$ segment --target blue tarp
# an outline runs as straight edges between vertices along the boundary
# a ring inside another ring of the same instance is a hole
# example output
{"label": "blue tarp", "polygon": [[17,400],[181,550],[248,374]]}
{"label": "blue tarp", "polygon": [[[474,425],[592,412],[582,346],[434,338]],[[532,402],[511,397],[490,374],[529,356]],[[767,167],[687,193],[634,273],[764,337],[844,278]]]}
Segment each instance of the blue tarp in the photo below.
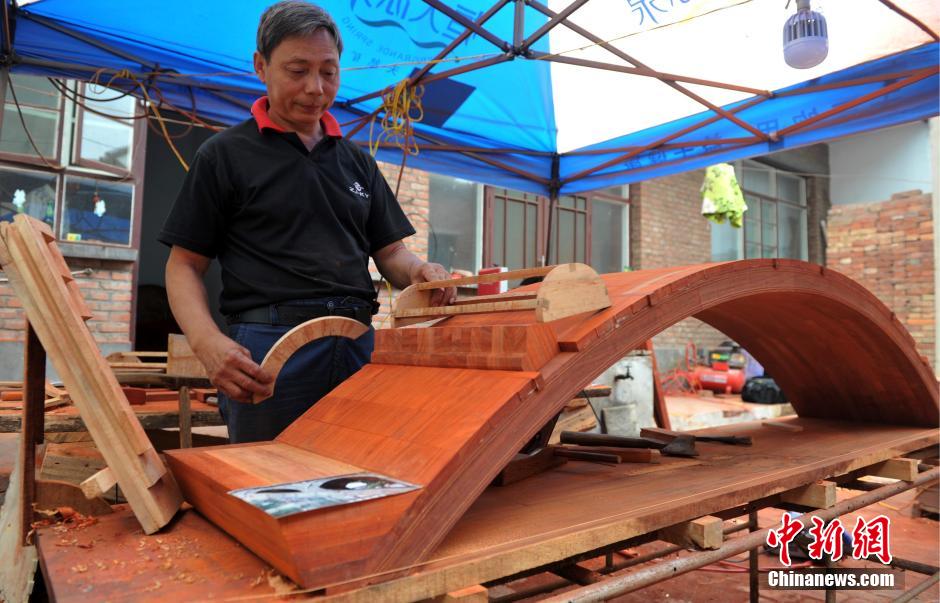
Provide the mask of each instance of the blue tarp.
{"label": "blue tarp", "polygon": [[[518,58],[432,83],[424,91],[425,120],[416,127],[420,141],[501,151],[492,153],[423,150],[408,159],[408,166],[501,186],[548,195],[554,183],[562,195],[661,176],[736,158],[757,155],[938,115],[938,78],[937,74],[772,142],[653,149],[624,160],[622,148],[647,145],[713,115],[709,110],[572,152],[558,153],[549,62]],[[223,2],[167,0],[157,3],[129,2],[125,0],[41,0],[14,11],[13,70],[20,73],[89,79],[100,69],[129,70],[148,84],[151,96],[226,125],[247,119],[250,102],[263,93],[263,87],[251,74],[251,57],[258,18],[268,1]],[[336,0],[320,2],[335,18],[344,36],[342,85],[334,112],[342,124],[374,110],[381,102],[375,98],[350,105],[343,102],[390,86],[406,77],[463,31],[461,24],[419,1]],[[891,74],[938,66],[938,44],[932,43],[818,78],[777,92],[786,93],[741,111],[738,115],[764,132],[774,132],[898,81],[894,79],[798,94],[801,90],[883,74]],[[435,65],[431,74],[504,54],[494,43],[474,34],[451,54],[465,60]],[[670,141],[721,140],[749,135],[739,126],[721,117],[715,123]],[[513,3],[509,3],[486,22],[486,29],[502,40],[513,40]],[[458,13],[473,21],[488,8],[489,2],[447,1]],[[544,16],[527,7],[524,34],[528,36],[547,21]],[[381,149],[377,158],[394,163],[402,161],[398,150]],[[547,36],[534,44],[535,51],[548,51]],[[368,141],[368,126],[356,133],[355,140]],[[609,166],[584,178],[584,171],[612,162]],[[108,73],[100,72],[99,81],[109,81]],[[731,109],[749,102],[744,100],[725,107]]]}

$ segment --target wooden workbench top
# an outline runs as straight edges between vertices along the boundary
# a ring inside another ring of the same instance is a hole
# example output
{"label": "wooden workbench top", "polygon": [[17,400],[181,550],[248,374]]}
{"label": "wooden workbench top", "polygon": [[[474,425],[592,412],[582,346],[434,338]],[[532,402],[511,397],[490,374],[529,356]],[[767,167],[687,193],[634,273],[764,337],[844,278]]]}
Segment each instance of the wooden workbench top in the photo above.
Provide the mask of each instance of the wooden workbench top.
{"label": "wooden workbench top", "polygon": [[[608,465],[573,462],[507,487],[487,489],[457,524],[427,561],[413,568],[414,574],[358,591],[364,599],[389,601],[423,598],[506,576],[690,519],[729,508],[938,443],[940,430],[793,418],[804,429],[799,432],[777,429],[754,423],[710,429],[707,433],[752,435],[753,447],[697,443],[701,456],[696,459],[662,458],[661,463]],[[274,593],[269,566],[192,510],[185,511],[161,533],[146,537],[127,509],[99,519],[97,524],[81,529],[61,531],[48,527],[39,530],[38,547],[47,584],[56,601],[111,600],[144,601],[200,598],[261,597]]]}

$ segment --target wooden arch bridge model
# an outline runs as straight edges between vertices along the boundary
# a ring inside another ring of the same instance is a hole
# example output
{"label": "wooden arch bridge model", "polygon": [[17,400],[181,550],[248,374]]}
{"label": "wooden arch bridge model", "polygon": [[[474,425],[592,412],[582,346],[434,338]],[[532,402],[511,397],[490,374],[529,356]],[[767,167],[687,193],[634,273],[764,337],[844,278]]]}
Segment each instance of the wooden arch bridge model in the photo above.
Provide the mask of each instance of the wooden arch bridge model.
{"label": "wooden arch bridge model", "polygon": [[[661,331],[692,315],[715,327],[749,350],[777,380],[801,417],[933,427],[940,421],[937,379],[898,318],[866,289],[843,275],[809,263],[784,260],[744,261],[602,275],[576,263],[533,272],[546,276],[544,282],[446,309],[426,309],[428,283],[403,291],[395,313],[396,326],[430,318],[446,318],[430,326],[379,330],[372,362],[330,393],[271,442],[171,451],[166,456],[186,500],[239,541],[305,588],[320,588],[383,574],[381,580],[426,558],[504,466],[534,434],[602,371]],[[235,489],[260,488],[364,472],[374,473],[421,486],[406,493],[276,518],[228,493]]]}

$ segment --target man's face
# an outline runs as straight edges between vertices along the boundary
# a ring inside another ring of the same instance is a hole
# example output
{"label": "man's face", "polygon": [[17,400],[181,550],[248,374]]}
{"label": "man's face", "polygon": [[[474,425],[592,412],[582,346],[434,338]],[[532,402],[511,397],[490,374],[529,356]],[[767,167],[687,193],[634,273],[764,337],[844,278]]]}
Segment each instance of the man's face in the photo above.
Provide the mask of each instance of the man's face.
{"label": "man's face", "polygon": [[339,87],[339,57],[334,39],[326,30],[320,29],[310,35],[285,38],[271,53],[270,60],[266,61],[257,51],[254,56],[255,70],[262,82],[266,84],[269,103],[269,114],[275,122],[301,132],[308,132],[315,128],[322,116],[333,103]]}

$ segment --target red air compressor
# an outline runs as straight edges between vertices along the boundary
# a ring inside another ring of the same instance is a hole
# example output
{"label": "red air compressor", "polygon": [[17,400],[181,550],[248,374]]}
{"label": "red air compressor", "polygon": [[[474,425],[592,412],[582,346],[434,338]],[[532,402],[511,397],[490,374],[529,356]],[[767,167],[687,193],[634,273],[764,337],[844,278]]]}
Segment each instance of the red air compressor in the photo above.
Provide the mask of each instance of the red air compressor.
{"label": "red air compressor", "polygon": [[718,347],[710,351],[707,358],[707,365],[697,365],[693,371],[693,379],[698,388],[710,390],[717,393],[736,394],[742,391],[745,381],[744,367],[746,359],[739,346],[731,342],[724,342]]}

